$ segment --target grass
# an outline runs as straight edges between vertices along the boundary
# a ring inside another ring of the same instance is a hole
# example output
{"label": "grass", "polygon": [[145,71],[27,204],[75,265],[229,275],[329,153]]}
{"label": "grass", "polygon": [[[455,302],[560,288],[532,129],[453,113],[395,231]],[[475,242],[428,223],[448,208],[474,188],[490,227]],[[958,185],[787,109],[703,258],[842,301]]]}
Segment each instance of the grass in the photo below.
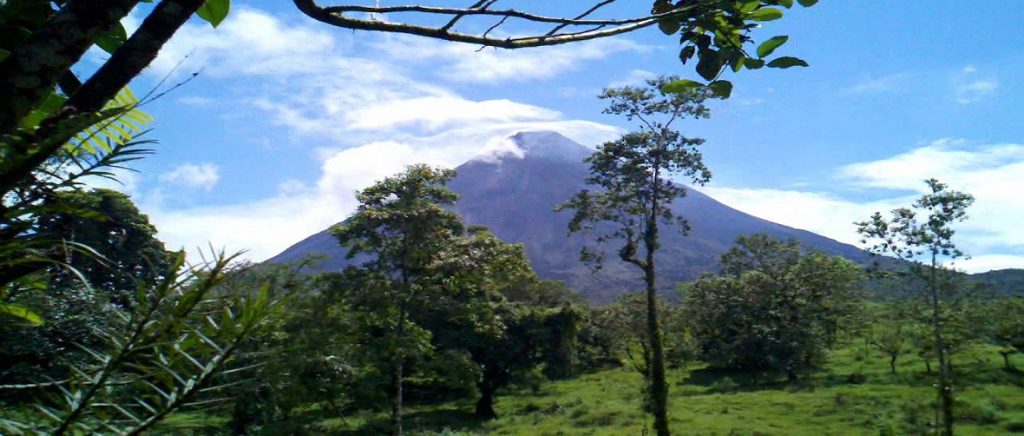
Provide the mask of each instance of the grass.
{"label": "grass", "polygon": [[[670,422],[675,434],[718,435],[838,435],[855,434],[894,435],[929,433],[935,407],[934,374],[927,374],[920,359],[911,355],[900,359],[896,374],[890,374],[887,358],[873,351],[865,354],[863,348],[853,345],[835,351],[823,369],[804,375],[796,382],[786,382],[785,377],[716,371],[700,366],[670,372]],[[641,377],[630,369],[610,369],[567,380],[546,383],[535,389],[508,390],[499,395],[495,407],[500,418],[485,422],[474,417],[472,399],[408,407],[404,422],[408,435],[609,435],[642,434],[651,421],[642,410]],[[958,435],[987,435],[1024,434],[1024,372],[1003,370],[1001,358],[991,348],[958,357],[956,371]],[[324,418],[324,411],[306,407],[293,422],[263,428],[264,434],[387,434],[391,424],[387,414],[367,412],[341,418]],[[223,434],[227,418],[192,412],[172,415],[153,434]],[[1017,368],[1024,368],[1024,356],[1016,355],[1013,361]]]}
{"label": "grass", "polygon": [[[896,374],[890,374],[886,357],[852,346],[835,352],[826,367],[791,383],[782,378],[714,371],[700,367],[672,372],[670,380],[671,424],[677,434],[725,435],[920,434],[929,432],[935,405],[933,379],[916,356],[903,357]],[[409,434],[586,435],[642,434],[650,419],[641,411],[641,376],[627,369],[611,369],[545,385],[538,391],[522,390],[505,392],[495,404],[500,418],[485,422],[473,418],[471,401],[453,402],[412,408],[405,422]],[[956,408],[958,433],[969,435],[998,435],[1024,431],[1024,373],[1003,370],[1001,360],[994,352],[961,357],[957,371],[958,403]],[[360,434],[385,433],[389,427],[386,415],[366,414],[317,422],[314,431],[335,434]],[[1017,367],[1024,366],[1024,359],[1017,355]]]}

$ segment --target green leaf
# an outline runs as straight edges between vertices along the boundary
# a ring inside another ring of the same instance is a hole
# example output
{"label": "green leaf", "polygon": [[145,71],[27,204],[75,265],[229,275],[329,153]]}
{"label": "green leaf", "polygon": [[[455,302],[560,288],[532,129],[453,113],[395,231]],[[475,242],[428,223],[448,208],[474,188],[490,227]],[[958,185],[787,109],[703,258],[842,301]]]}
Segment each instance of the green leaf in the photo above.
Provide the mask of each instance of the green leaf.
{"label": "green leaf", "polygon": [[196,13],[199,17],[208,22],[214,27],[217,27],[228,15],[230,8],[230,0],[206,0],[206,2],[198,9]]}
{"label": "green leaf", "polygon": [[678,16],[673,16],[659,20],[658,25],[659,29],[666,35],[672,35],[679,31],[681,24],[681,18]]}
{"label": "green leaf", "polygon": [[788,36],[776,36],[767,40],[760,44],[757,48],[757,53],[758,57],[763,59],[771,54],[779,47],[788,41]]}
{"label": "green leaf", "polygon": [[684,64],[695,55],[696,51],[696,47],[692,45],[687,45],[681,49],[679,57],[682,63]]}
{"label": "green leaf", "polygon": [[10,51],[0,48],[0,62],[1,62],[5,59],[10,56]]}
{"label": "green leaf", "polygon": [[740,13],[745,14],[752,12],[757,9],[760,5],[760,0],[752,0],[746,2],[741,5],[739,9]]}
{"label": "green leaf", "polygon": [[788,9],[792,7],[794,3],[793,0],[779,0],[779,4]]}
{"label": "green leaf", "polygon": [[762,68],[765,64],[765,61],[761,59],[745,58],[743,62],[744,66],[749,69],[754,70]]}
{"label": "green leaf", "polygon": [[719,80],[711,83],[708,86],[712,91],[714,95],[720,98],[725,99],[730,98],[733,87],[733,85],[731,82],[723,80]]}
{"label": "green leaf", "polygon": [[767,66],[771,68],[780,68],[784,69],[796,66],[807,67],[810,65],[808,63],[798,58],[787,56],[783,57],[777,58],[768,63]]}
{"label": "green leaf", "polygon": [[7,315],[22,319],[22,320],[38,326],[43,324],[43,320],[41,317],[30,310],[22,306],[4,303],[0,303],[0,315]]}
{"label": "green leaf", "polygon": [[696,67],[697,72],[705,79],[709,81],[715,80],[722,68],[723,64],[723,59],[717,51],[709,50],[700,53],[700,58]]}
{"label": "green leaf", "polygon": [[675,94],[692,91],[696,89],[702,88],[706,85],[696,81],[685,79],[681,79],[665,84],[661,89],[661,91],[667,94]]}
{"label": "green leaf", "polygon": [[116,23],[110,31],[100,36],[95,40],[95,44],[103,50],[111,54],[127,41],[127,33],[124,27],[120,23]]}
{"label": "green leaf", "polygon": [[757,21],[769,21],[778,19],[783,17],[784,14],[782,10],[775,8],[763,8],[755,11],[747,15],[746,18],[750,20]]}
{"label": "green leaf", "polygon": [[805,7],[810,7],[814,5],[819,1],[817,0],[797,0],[797,2],[801,5]]}

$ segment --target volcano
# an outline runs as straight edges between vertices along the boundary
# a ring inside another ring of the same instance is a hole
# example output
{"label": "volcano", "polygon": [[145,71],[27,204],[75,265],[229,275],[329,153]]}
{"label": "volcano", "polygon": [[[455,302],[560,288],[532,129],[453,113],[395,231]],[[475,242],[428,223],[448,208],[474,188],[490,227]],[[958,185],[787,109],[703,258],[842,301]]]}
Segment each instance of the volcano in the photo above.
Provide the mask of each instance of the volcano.
{"label": "volcano", "polygon": [[[555,212],[554,208],[584,188],[588,167],[582,160],[595,151],[554,132],[520,132],[509,138],[519,149],[475,158],[456,168],[457,175],[448,186],[461,197],[454,209],[467,225],[484,225],[506,242],[522,243],[534,269],[541,278],[562,281],[589,301],[600,304],[612,302],[621,294],[643,289],[640,269],[618,260],[613,243],[602,248],[608,252],[602,267],[596,270],[580,260],[580,249],[585,246],[595,247],[596,235],[586,233],[566,234],[571,212]],[[688,235],[666,229],[661,233],[661,246],[657,255],[660,293],[672,297],[675,284],[695,279],[702,274],[717,271],[718,258],[742,235],[764,233],[780,239],[795,239],[808,248],[863,264],[870,261],[870,255],[862,250],[817,234],[764,220],[729,207],[694,189],[688,187],[686,196],[675,201],[671,206],[676,215],[686,218],[692,228]],[[345,250],[326,229],[295,244],[273,258],[269,262],[293,262],[313,253],[327,257],[318,267],[328,272],[346,267]]]}

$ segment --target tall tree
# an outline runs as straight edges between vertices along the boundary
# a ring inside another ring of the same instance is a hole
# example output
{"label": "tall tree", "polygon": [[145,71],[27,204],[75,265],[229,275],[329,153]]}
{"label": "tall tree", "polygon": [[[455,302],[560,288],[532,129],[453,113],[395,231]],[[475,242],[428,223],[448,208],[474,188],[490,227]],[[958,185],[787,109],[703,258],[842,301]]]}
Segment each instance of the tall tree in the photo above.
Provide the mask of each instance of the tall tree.
{"label": "tall tree", "polygon": [[392,401],[393,433],[402,434],[403,377],[407,358],[418,350],[429,348],[430,333],[410,320],[410,312],[430,305],[434,286],[432,265],[454,237],[465,231],[458,215],[446,208],[454,203],[457,196],[445,186],[454,176],[454,171],[434,168],[424,165],[413,165],[397,176],[389,177],[358,193],[359,205],[355,215],[331,231],[343,245],[349,248],[348,257],[366,259],[358,269],[365,286],[363,304],[354,305],[364,310],[367,320],[386,333],[381,345],[390,358],[393,394]]}
{"label": "tall tree", "polygon": [[[687,178],[698,185],[710,180],[710,172],[702,162],[702,155],[696,148],[704,139],[685,137],[673,128],[673,123],[684,118],[705,118],[710,114],[704,103],[709,94],[701,90],[684,90],[674,93],[666,92],[666,86],[676,81],[676,77],[663,77],[647,81],[647,87],[628,86],[615,89],[606,89],[600,97],[610,101],[605,113],[623,115],[630,121],[639,121],[639,130],[627,134],[615,141],[604,143],[597,152],[585,160],[591,167],[586,182],[597,189],[584,189],[559,206],[559,210],[574,210],[574,215],[569,224],[570,232],[589,230],[599,232],[598,242],[617,241],[619,258],[643,271],[646,290],[646,320],[650,357],[648,380],[655,429],[660,436],[669,435],[665,359],[658,314],[656,254],[659,246],[659,223],[687,234],[689,227],[685,219],[676,216],[670,207],[673,202],[686,194],[686,188],[674,182],[673,178]],[[600,262],[604,254],[585,248],[581,256],[586,260]]]}
{"label": "tall tree", "polygon": [[[939,366],[937,392],[942,416],[941,423],[945,435],[952,436],[954,431],[954,395],[949,362],[949,346],[944,337],[943,297],[944,289],[955,280],[954,273],[943,262],[951,262],[966,255],[952,242],[955,231],[951,225],[967,218],[966,209],[975,201],[972,195],[947,189],[947,185],[929,178],[926,182],[929,192],[923,195],[909,207],[892,209],[890,218],[886,219],[877,211],[869,220],[855,223],[864,244],[873,243],[869,248],[873,253],[891,255],[909,262],[911,272],[925,284],[925,295],[930,306],[931,330],[934,347]],[[936,412],[936,426],[941,420]]]}

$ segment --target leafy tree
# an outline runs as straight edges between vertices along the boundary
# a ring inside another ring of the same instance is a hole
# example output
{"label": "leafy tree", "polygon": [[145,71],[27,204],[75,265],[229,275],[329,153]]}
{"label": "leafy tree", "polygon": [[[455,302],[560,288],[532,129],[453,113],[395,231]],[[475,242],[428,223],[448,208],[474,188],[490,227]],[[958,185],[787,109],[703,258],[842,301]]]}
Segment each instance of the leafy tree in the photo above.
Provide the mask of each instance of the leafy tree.
{"label": "leafy tree", "polygon": [[836,339],[834,329],[839,319],[855,311],[856,283],[860,276],[858,267],[839,257],[831,257],[816,253],[802,254],[796,240],[784,242],[763,234],[739,237],[735,246],[722,256],[720,276],[707,275],[684,288],[685,308],[703,359],[713,366],[749,370],[782,370],[793,380],[802,369],[815,366]]}
{"label": "leafy tree", "polygon": [[[706,118],[709,112],[704,103],[709,94],[701,91],[665,92],[665,86],[677,79],[671,76],[648,81],[646,87],[626,87],[606,90],[600,97],[611,101],[605,113],[624,115],[628,120],[640,122],[640,130],[629,133],[617,140],[603,144],[596,153],[584,160],[590,165],[590,174],[585,181],[598,190],[585,189],[559,206],[559,210],[573,209],[574,215],[569,224],[570,232],[589,230],[600,232],[599,242],[616,241],[620,243],[618,254],[620,259],[641,269],[644,275],[647,305],[646,322],[651,361],[648,379],[656,429],[659,435],[669,435],[667,411],[668,386],[665,379],[665,359],[657,306],[657,275],[655,255],[659,245],[659,223],[686,233],[689,227],[684,218],[676,216],[669,205],[686,194],[686,189],[673,181],[673,177],[684,177],[699,185],[709,180],[711,172],[703,165],[701,153],[695,148],[705,141],[698,138],[687,138],[672,128],[673,122],[687,117]],[[585,248],[581,256],[600,265],[603,254]]]}
{"label": "leafy tree", "polygon": [[911,344],[911,333],[905,325],[907,320],[901,308],[892,304],[883,309],[872,324],[870,335],[871,345],[888,357],[891,373],[896,374],[896,367],[898,358],[907,353]]}
{"label": "leafy tree", "polygon": [[400,175],[387,178],[358,193],[359,208],[350,219],[332,230],[343,246],[349,247],[349,259],[362,255],[365,260],[352,274],[358,274],[363,292],[354,298],[353,307],[363,318],[362,323],[371,331],[379,332],[377,347],[389,358],[393,393],[392,406],[393,430],[397,435],[402,432],[403,377],[406,361],[411,357],[426,353],[430,347],[430,332],[410,319],[413,312],[430,307],[437,292],[432,264],[438,259],[438,254],[447,249],[452,238],[463,233],[464,227],[456,214],[445,208],[453,204],[457,196],[444,186],[455,175],[452,170],[435,169],[425,165],[413,165]]}
{"label": "leafy tree", "polygon": [[859,232],[863,237],[862,243],[873,243],[870,249],[873,253],[891,255],[910,263],[910,272],[919,278],[925,285],[924,293],[930,307],[930,319],[933,347],[939,366],[937,389],[942,416],[941,422],[945,434],[952,435],[954,430],[954,395],[948,356],[950,346],[944,335],[945,326],[949,320],[943,317],[943,302],[944,294],[948,297],[956,287],[951,285],[956,279],[952,271],[943,265],[944,260],[952,262],[965,255],[955,246],[953,224],[966,219],[966,210],[974,201],[971,195],[957,191],[948,190],[946,185],[935,179],[925,180],[930,192],[923,195],[909,208],[898,208],[891,211],[891,216],[887,219],[876,211],[869,220],[856,223]]}
{"label": "leafy tree", "polygon": [[[72,253],[68,255],[67,263],[81,274],[89,285],[110,296],[112,302],[123,307],[129,307],[136,288],[158,282],[176,256],[164,248],[163,243],[155,237],[157,230],[137,208],[127,195],[109,189],[97,189],[88,191],[63,191],[56,193],[57,201],[79,212],[75,214],[51,214],[40,217],[39,231],[55,235],[66,241],[72,241],[89,247],[100,256],[76,256]],[[77,286],[78,277],[71,274],[65,269],[54,269],[49,275],[50,289]]]}
{"label": "leafy tree", "polygon": [[[599,332],[601,340],[599,344],[603,349],[604,359],[611,360],[616,364],[627,365],[642,374],[650,373],[651,356],[645,320],[646,306],[646,296],[641,293],[623,295],[613,304],[594,308],[590,318],[591,328]],[[671,305],[666,299],[659,297],[658,316],[663,337],[667,367],[680,367],[693,358],[693,346],[688,328],[685,324],[683,314],[678,306]]]}
{"label": "leafy tree", "polygon": [[1011,354],[1024,352],[1024,299],[1018,297],[992,301],[986,314],[988,320],[987,325],[988,329],[987,336],[990,342],[999,347],[999,353],[1003,359],[1005,369],[1010,370],[1014,369],[1010,359]]}

